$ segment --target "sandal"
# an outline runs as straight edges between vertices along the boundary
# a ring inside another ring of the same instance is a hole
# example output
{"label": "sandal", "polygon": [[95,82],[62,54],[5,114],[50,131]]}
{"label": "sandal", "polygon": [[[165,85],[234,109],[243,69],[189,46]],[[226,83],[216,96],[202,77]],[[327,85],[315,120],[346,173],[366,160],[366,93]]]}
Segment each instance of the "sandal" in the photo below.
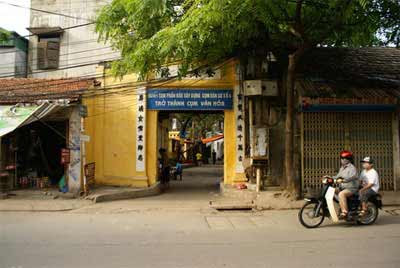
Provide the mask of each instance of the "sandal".
{"label": "sandal", "polygon": [[367,211],[363,210],[361,210],[359,214],[359,218],[360,217],[366,216],[365,215]]}
{"label": "sandal", "polygon": [[347,216],[347,212],[341,212],[340,216],[339,214],[339,219],[345,219]]}

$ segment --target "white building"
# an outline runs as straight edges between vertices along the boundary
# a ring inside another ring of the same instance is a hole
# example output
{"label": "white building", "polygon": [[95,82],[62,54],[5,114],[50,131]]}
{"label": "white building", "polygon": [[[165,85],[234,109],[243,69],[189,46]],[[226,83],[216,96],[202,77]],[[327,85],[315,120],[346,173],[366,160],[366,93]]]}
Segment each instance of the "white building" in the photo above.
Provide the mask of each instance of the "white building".
{"label": "white building", "polygon": [[26,77],[27,73],[27,58],[28,44],[28,40],[15,32],[10,32],[10,37],[6,40],[0,41],[0,78],[9,78]]}
{"label": "white building", "polygon": [[[97,42],[98,36],[95,32],[94,20],[97,12],[106,4],[111,1],[87,0],[78,1],[76,0],[31,0],[31,8],[39,10],[44,10],[53,14],[31,10],[30,27],[27,29],[34,35],[29,38],[29,45],[30,49],[28,65],[29,69],[29,76],[37,78],[54,78],[85,77],[94,76],[96,72],[96,66],[101,62],[113,60],[119,58],[119,53],[111,50],[109,45]],[[63,14],[57,15],[53,13]]]}

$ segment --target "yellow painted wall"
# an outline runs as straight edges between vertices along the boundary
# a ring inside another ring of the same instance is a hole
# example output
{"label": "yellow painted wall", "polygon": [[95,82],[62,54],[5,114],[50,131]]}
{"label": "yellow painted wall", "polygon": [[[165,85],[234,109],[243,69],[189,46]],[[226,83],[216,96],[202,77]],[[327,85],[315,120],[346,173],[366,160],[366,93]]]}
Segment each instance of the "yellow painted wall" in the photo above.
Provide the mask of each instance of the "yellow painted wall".
{"label": "yellow painted wall", "polygon": [[[156,184],[158,151],[157,137],[159,133],[158,124],[158,112],[147,110],[146,115],[146,172],[136,172],[136,123],[137,97],[135,93],[137,86],[137,77],[133,75],[128,75],[121,80],[108,76],[98,80],[102,81],[102,86],[95,90],[96,95],[86,96],[83,101],[88,107],[89,116],[85,120],[85,133],[91,137],[86,149],[88,163],[96,162],[96,184],[143,187]],[[221,70],[222,75],[220,79],[190,79],[176,80],[149,85],[146,87],[157,88],[233,88],[235,83],[235,61],[230,61]],[[231,111],[225,111],[225,147],[225,154],[224,179],[225,183],[233,183],[238,174],[235,174],[236,156],[236,127],[235,112]],[[132,82],[132,87],[118,88],[119,85],[128,85]],[[99,66],[98,72],[102,75],[103,69]]]}
{"label": "yellow painted wall", "polygon": [[231,184],[235,181],[236,157],[236,120],[234,110],[226,110],[224,113],[224,184]]}
{"label": "yellow painted wall", "polygon": [[88,107],[89,116],[85,120],[85,131],[92,139],[87,144],[87,162],[96,162],[95,184],[129,186],[148,186],[148,180],[145,172],[136,173],[136,121],[137,97],[135,85],[122,91],[118,86],[125,85],[136,82],[136,76],[130,75],[121,80],[108,76],[101,80],[103,86],[96,89],[95,96],[88,96],[84,98],[84,102]]}

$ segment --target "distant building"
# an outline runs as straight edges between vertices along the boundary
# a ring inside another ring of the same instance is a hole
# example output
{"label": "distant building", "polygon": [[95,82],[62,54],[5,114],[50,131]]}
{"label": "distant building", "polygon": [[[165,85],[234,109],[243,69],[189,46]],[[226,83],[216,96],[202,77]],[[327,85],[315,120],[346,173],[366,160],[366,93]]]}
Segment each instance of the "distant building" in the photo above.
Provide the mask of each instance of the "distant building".
{"label": "distant building", "polygon": [[28,40],[15,32],[10,32],[10,37],[6,40],[0,40],[0,59],[1,57],[0,66],[0,77],[4,78],[27,77],[27,60],[28,44]]}
{"label": "distant building", "polygon": [[[90,0],[84,1],[68,1],[62,0],[44,1],[32,0],[31,4],[30,25],[28,29],[32,35],[29,39],[30,52],[28,64],[29,68],[29,72],[28,76],[34,78],[51,78],[92,77],[96,75],[96,68],[99,63],[114,60],[119,58],[119,53],[112,50],[109,44],[98,42],[98,35],[95,31],[95,27],[94,22],[96,14],[107,1]],[[52,14],[50,12],[62,13],[63,16]],[[48,11],[49,13],[38,12],[39,9]]]}

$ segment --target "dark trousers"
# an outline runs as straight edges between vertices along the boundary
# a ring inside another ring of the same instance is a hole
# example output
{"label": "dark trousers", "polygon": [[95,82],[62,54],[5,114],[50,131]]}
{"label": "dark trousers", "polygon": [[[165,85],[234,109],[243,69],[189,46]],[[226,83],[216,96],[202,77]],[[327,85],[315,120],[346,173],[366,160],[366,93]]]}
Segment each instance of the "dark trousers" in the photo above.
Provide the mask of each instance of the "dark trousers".
{"label": "dark trousers", "polygon": [[168,166],[163,168],[162,167],[161,182],[163,184],[168,184],[170,179],[170,167]]}

